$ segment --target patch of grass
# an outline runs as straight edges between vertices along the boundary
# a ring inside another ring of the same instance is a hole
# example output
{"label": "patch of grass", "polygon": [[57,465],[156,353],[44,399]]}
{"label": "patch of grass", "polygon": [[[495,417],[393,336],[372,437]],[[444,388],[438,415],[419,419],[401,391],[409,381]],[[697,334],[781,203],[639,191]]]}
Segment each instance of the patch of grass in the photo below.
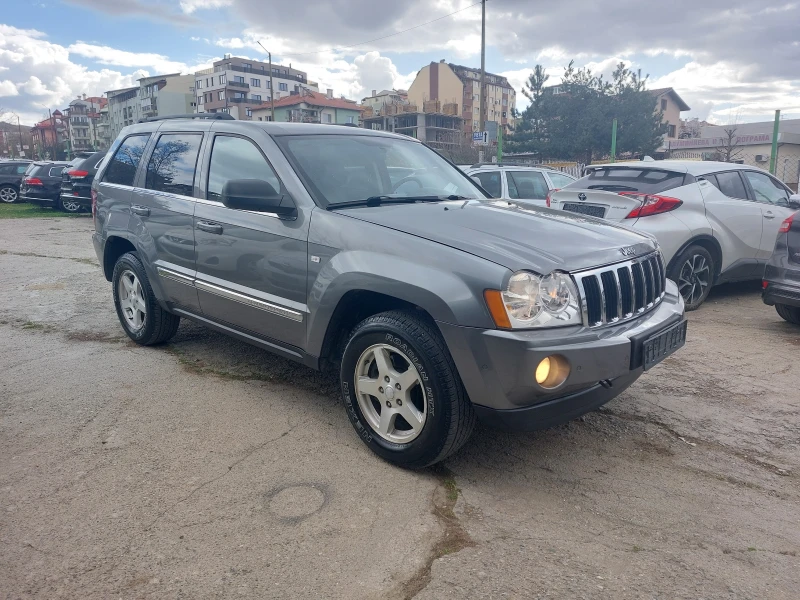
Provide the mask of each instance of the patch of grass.
{"label": "patch of grass", "polygon": [[91,213],[67,213],[48,207],[41,207],[35,204],[23,203],[11,203],[13,204],[0,203],[0,219],[31,218],[43,218],[66,217],[72,218],[77,217],[88,217]]}
{"label": "patch of grass", "polygon": [[757,551],[757,548],[755,547],[748,547],[747,550],[749,552],[753,552]]}
{"label": "patch of grass", "polygon": [[49,332],[53,331],[55,328],[53,325],[45,323],[26,321],[21,325],[21,329],[26,330]]}
{"label": "patch of grass", "polygon": [[443,481],[443,485],[445,489],[448,501],[455,503],[458,498],[459,490],[456,484],[454,477],[452,475],[446,476]]}
{"label": "patch of grass", "polygon": [[643,548],[637,545],[634,545],[632,550],[633,550],[634,553],[642,552]]}

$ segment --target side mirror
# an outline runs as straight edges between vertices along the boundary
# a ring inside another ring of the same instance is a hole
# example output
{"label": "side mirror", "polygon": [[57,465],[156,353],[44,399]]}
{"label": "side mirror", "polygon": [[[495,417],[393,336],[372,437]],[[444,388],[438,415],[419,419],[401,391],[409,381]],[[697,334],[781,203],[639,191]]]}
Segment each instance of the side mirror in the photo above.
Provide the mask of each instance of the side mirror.
{"label": "side mirror", "polygon": [[794,194],[789,197],[788,202],[790,208],[799,209],[800,209],[800,194]]}
{"label": "side mirror", "polygon": [[231,209],[273,213],[283,216],[295,216],[297,210],[294,202],[288,194],[281,194],[267,181],[255,179],[228,180],[223,186],[221,196],[222,204]]}

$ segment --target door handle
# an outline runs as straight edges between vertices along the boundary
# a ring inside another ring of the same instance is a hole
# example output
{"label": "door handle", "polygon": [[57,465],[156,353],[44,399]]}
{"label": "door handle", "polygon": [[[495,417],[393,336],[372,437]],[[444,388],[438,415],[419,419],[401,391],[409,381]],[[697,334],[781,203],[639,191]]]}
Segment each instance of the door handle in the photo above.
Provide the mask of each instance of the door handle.
{"label": "door handle", "polygon": [[770,211],[768,211],[763,214],[763,215],[765,219],[774,219],[775,217],[775,215]]}
{"label": "door handle", "polygon": [[136,205],[131,205],[131,212],[137,215],[142,216],[150,216],[150,210],[148,207]]}
{"label": "door handle", "polygon": [[222,234],[223,228],[221,225],[214,223],[202,221],[198,221],[196,224],[197,229],[208,233],[215,234]]}

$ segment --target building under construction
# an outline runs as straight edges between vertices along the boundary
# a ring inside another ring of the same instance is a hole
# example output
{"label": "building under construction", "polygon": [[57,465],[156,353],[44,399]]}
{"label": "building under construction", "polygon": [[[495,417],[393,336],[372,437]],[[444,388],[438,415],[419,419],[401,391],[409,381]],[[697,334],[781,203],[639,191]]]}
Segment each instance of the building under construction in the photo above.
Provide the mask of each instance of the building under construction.
{"label": "building under construction", "polygon": [[415,104],[389,104],[376,111],[366,109],[362,117],[362,126],[366,129],[388,131],[406,135],[427,143],[431,147],[443,150],[451,149],[463,143],[463,119],[456,114],[458,106],[446,104],[442,107],[439,101],[424,102],[422,112]]}

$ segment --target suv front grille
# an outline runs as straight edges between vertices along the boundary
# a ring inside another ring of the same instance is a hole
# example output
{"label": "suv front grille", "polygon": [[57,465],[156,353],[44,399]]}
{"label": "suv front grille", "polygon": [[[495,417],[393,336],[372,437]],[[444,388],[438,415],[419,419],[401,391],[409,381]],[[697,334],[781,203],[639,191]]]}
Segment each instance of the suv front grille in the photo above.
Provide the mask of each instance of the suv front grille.
{"label": "suv front grille", "polygon": [[581,303],[584,325],[594,327],[621,322],[633,318],[650,310],[661,301],[665,293],[666,277],[664,262],[660,252],[655,252],[643,257],[608,266],[572,274],[576,281],[581,298]]}

